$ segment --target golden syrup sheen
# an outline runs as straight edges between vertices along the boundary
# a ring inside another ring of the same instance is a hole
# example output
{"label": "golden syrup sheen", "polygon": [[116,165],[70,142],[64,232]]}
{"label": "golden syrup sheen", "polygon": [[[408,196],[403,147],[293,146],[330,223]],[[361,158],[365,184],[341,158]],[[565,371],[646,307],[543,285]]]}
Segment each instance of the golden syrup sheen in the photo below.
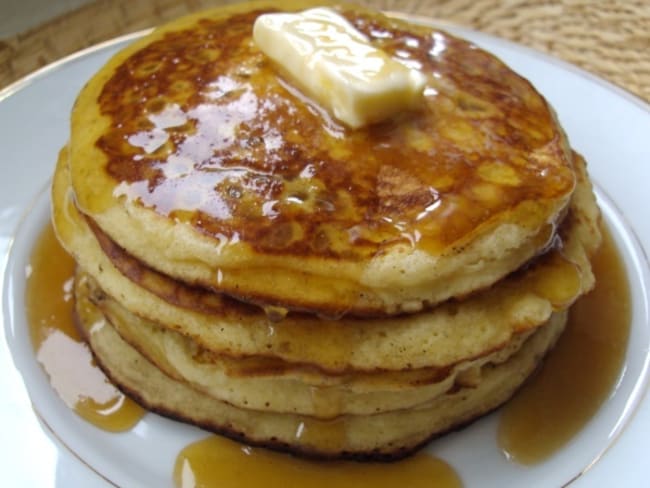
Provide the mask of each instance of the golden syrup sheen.
{"label": "golden syrup sheen", "polygon": [[338,461],[332,462],[321,462],[304,460],[259,448],[253,448],[216,436],[212,436],[188,446],[178,455],[174,469],[174,482],[178,488],[210,487],[229,488],[233,487],[242,488],[263,486],[267,488],[326,488],[335,487],[340,488],[366,486],[377,488],[404,486],[411,488],[449,488],[462,486],[460,478],[450,466],[440,459],[421,453],[396,463],[362,463]]}
{"label": "golden syrup sheen", "polygon": [[73,317],[73,284],[74,260],[61,248],[50,224],[43,231],[32,252],[29,265],[25,300],[30,336],[39,362],[48,375],[52,386],[63,400],[83,418],[102,429],[115,432],[127,430],[134,426],[144,414],[144,410],[113,386],[94,362],[92,354],[75,327]]}
{"label": "golden syrup sheen", "polygon": [[245,243],[261,254],[366,259],[400,241],[437,254],[451,244],[469,241],[480,228],[513,218],[535,229],[569,195],[575,182],[565,140],[545,100],[525,81],[495,57],[444,32],[396,24],[352,8],[342,13],[374,46],[426,77],[423,101],[414,113],[352,131],[323,115],[322,110],[283,79],[252,40],[253,23],[263,9],[214,18],[207,14],[187,28],[172,30],[133,53],[106,76],[94,107],[109,125],[93,143],[98,158],[82,163],[72,158],[72,174],[101,178],[104,184],[73,185],[81,207],[89,214],[99,213],[122,197],[172,219],[187,222],[204,234],[229,244]]}
{"label": "golden syrup sheen", "polygon": [[591,262],[598,283],[593,291],[579,300],[571,309],[567,328],[539,371],[504,408],[498,436],[500,446],[509,458],[524,464],[532,464],[544,460],[566,444],[592,417],[611,391],[614,384],[621,371],[629,336],[631,317],[631,306],[628,282],[624,266],[609,232],[605,231],[603,244]]}

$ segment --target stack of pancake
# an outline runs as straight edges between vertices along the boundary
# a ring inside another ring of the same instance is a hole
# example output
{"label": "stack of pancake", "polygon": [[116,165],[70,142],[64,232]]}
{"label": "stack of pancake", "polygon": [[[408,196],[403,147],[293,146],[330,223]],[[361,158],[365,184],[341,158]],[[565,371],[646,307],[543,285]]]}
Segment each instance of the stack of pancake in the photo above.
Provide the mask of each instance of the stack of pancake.
{"label": "stack of pancake", "polygon": [[[572,152],[550,106],[534,88],[493,56],[442,31],[413,25],[352,6],[332,6],[380,48],[428,78],[421,107],[356,131],[345,128],[286,79],[252,41],[252,24],[270,4],[252,3],[200,13],[163,26],[118,54],[85,85],[74,106],[69,144],[61,151],[52,187],[53,219],[58,238],[78,263],[75,286],[77,320],[100,365],[118,386],[149,409],[254,444],[325,458],[392,459],[406,455],[434,437],[489,412],[508,399],[535,368],[563,330],[570,305],[594,285],[589,258],[600,242],[599,216],[582,157]],[[294,2],[285,8],[300,9],[309,5]]]}

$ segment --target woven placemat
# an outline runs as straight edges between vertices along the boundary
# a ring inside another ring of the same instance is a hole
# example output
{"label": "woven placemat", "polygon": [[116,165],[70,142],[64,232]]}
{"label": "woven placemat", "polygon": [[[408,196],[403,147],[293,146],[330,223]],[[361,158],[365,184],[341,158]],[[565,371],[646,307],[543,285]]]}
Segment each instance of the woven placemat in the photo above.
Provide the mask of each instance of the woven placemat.
{"label": "woven placemat", "polygon": [[[515,41],[553,55],[577,65],[618,85],[650,102],[650,0],[481,0],[477,1],[469,0],[366,0],[361,2],[383,9],[399,11],[446,20]],[[98,0],[29,31],[7,39],[0,41],[0,89],[34,70],[78,50],[119,35],[155,25],[186,13],[228,2],[201,0]]]}

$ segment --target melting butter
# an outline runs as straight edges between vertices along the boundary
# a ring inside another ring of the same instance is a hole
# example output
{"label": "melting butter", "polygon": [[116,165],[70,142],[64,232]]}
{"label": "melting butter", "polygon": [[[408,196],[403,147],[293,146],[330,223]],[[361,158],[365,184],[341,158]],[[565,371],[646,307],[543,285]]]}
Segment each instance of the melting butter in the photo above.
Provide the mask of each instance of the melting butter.
{"label": "melting butter", "polygon": [[337,119],[352,128],[357,128],[386,119],[400,112],[415,107],[422,96],[425,79],[423,74],[400,63],[372,45],[364,35],[353,27],[347,20],[332,10],[325,8],[315,8],[298,13],[277,13],[261,15],[255,22],[253,34],[256,45],[283,70],[299,88],[325,108]]}

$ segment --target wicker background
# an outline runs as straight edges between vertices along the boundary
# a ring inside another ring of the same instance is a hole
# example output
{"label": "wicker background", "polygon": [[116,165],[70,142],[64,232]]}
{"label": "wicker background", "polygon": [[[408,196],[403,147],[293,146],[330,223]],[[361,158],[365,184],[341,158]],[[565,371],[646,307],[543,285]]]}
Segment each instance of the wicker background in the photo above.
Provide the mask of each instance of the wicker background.
{"label": "wicker background", "polygon": [[[400,11],[442,19],[506,38],[551,54],[575,64],[624,88],[650,102],[650,0],[476,0],[361,0],[361,2],[383,9]],[[0,88],[40,67],[78,50],[119,35],[152,26],[189,12],[226,2],[215,0],[97,0],[83,7],[29,31],[0,41]]]}

